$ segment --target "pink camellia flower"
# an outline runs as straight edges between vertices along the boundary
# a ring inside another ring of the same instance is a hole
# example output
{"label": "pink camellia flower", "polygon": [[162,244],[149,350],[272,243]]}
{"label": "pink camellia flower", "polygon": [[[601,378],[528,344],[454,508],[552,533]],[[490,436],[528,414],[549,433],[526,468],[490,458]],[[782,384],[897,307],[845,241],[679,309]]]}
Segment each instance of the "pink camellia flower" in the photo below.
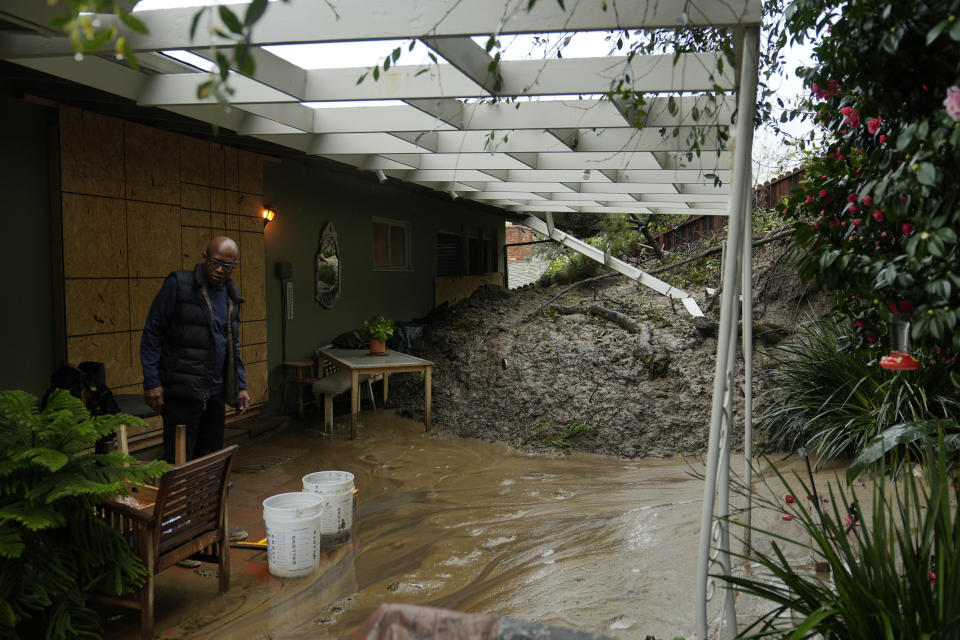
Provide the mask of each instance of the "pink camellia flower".
{"label": "pink camellia flower", "polygon": [[[857,319],[859,320],[855,320],[854,324],[856,328],[860,330],[864,330],[865,328],[865,323],[861,320]],[[810,499],[810,496],[808,496],[808,499]]]}
{"label": "pink camellia flower", "polygon": [[823,198],[824,197],[827,195],[827,191],[825,189],[821,189],[819,192],[819,197]]}
{"label": "pink camellia flower", "polygon": [[786,494],[785,497],[785,501],[789,504],[793,504],[795,501],[794,497],[790,494]]}
{"label": "pink camellia flower", "polygon": [[875,209],[872,213],[872,216],[876,222],[883,222],[884,220],[884,216],[883,212],[879,209]]}
{"label": "pink camellia flower", "polygon": [[936,574],[931,570],[928,575],[929,579],[929,581],[931,584],[935,583],[936,579]]}
{"label": "pink camellia flower", "polygon": [[790,521],[793,520],[793,516],[789,514],[785,513],[781,515],[782,519],[786,521]]}
{"label": "pink camellia flower", "polygon": [[859,227],[862,223],[861,219],[857,218],[855,220],[854,218],[853,224],[855,227]]}
{"label": "pink camellia flower", "polygon": [[947,95],[943,102],[945,109],[950,117],[955,121],[960,121],[960,89],[956,86],[952,86],[947,89]]}
{"label": "pink camellia flower", "polygon": [[879,117],[875,117],[868,120],[867,126],[868,132],[872,135],[877,133],[880,128],[882,124],[882,119]]}
{"label": "pink camellia flower", "polygon": [[819,226],[817,222],[813,222],[812,225],[815,230],[819,230]]}
{"label": "pink camellia flower", "polygon": [[832,228],[838,225],[839,224],[837,220],[835,218],[831,218],[829,222],[829,226]]}
{"label": "pink camellia flower", "polygon": [[858,198],[856,194],[849,194],[847,197],[847,202],[853,203],[857,202]]}
{"label": "pink camellia flower", "polygon": [[876,341],[876,336],[873,335],[868,333],[867,335],[866,333],[866,338],[867,342],[872,343]]}
{"label": "pink camellia flower", "polygon": [[902,233],[905,235],[909,235],[913,233],[915,229],[914,225],[908,222],[904,222],[902,226]]}
{"label": "pink camellia flower", "polygon": [[861,204],[864,206],[868,207],[872,205],[872,198],[868,195],[863,197],[861,200]]}
{"label": "pink camellia flower", "polygon": [[855,204],[851,204],[850,206],[849,204],[849,211],[853,213],[855,213],[859,211],[859,207]]}
{"label": "pink camellia flower", "polygon": [[845,116],[849,116],[853,111],[852,107],[846,106],[840,109],[841,114]]}
{"label": "pink camellia flower", "polygon": [[805,203],[813,202],[814,198],[812,195],[807,195],[805,199]]}
{"label": "pink camellia flower", "polygon": [[881,144],[885,144],[887,141],[887,136],[882,134],[878,137],[878,142]]}

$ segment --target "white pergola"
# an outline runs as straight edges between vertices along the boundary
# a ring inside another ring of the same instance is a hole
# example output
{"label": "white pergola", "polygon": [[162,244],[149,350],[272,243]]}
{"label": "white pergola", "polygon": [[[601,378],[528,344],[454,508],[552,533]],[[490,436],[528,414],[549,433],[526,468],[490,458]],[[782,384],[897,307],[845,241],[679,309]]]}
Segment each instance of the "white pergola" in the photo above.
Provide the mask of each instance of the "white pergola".
{"label": "white pergola", "polygon": [[[207,12],[193,41],[188,33],[196,8],[146,10],[136,13],[150,34],[133,34],[117,23],[137,55],[140,68],[132,68],[108,52],[77,57],[68,38],[50,29],[50,21],[64,10],[43,0],[2,0],[0,17],[27,28],[25,32],[0,32],[0,58],[125,98],[139,106],[160,108],[312,156],[319,156],[376,173],[381,180],[401,180],[519,214],[541,217],[551,233],[553,213],[729,215],[728,233],[697,586],[698,638],[719,622],[729,636],[737,631],[732,592],[726,591],[721,616],[707,616],[714,587],[707,574],[730,569],[727,534],[729,454],[726,435],[731,429],[738,319],[737,294],[743,290],[747,448],[750,442],[750,229],[749,218],[750,156],[756,93],[761,0],[565,0],[539,0],[528,11],[528,0],[309,0],[273,3],[254,29],[253,50],[256,70],[251,77],[231,73],[231,107],[197,97],[197,86],[210,76],[202,63],[184,63],[184,50],[209,61],[219,40],[211,31],[220,25],[216,11]],[[514,59],[504,54],[498,78],[490,71],[491,55],[481,43],[491,35],[626,31],[684,25],[732,28],[738,61],[718,71],[719,52],[655,55]],[[284,56],[285,46],[305,44],[418,39],[435,53],[438,61],[425,66],[404,64],[403,56],[376,80],[347,58],[336,68],[304,68]],[[642,114],[625,102],[600,97],[618,85],[649,97]],[[689,135],[699,136],[700,156],[690,153]],[[95,16],[103,25],[117,21],[113,15]],[[347,103],[352,106],[323,109],[324,103]],[[736,144],[721,144],[729,129]],[[711,101],[707,92],[725,92]]]}

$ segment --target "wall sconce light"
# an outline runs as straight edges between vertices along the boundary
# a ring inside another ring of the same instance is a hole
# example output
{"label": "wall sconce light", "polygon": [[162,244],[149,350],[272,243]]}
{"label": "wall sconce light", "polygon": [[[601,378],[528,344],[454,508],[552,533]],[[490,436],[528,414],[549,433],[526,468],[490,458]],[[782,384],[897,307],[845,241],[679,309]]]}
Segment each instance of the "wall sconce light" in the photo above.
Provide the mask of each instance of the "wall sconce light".
{"label": "wall sconce light", "polygon": [[386,182],[388,178],[384,171],[380,169],[376,169],[375,172],[377,176],[378,180],[381,184]]}
{"label": "wall sconce light", "polygon": [[590,169],[585,169],[582,174],[582,178],[585,182],[591,178],[592,173]]}
{"label": "wall sconce light", "polygon": [[261,214],[263,220],[264,228],[274,219],[276,214],[275,210],[268,206],[263,206]]}

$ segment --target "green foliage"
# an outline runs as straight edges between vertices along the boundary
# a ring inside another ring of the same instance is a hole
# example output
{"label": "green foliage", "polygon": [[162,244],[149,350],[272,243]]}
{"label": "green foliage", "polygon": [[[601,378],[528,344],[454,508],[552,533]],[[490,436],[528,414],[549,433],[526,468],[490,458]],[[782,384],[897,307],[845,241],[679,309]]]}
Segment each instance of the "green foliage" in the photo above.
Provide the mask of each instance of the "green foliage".
{"label": "green foliage", "polygon": [[95,638],[99,625],[96,613],[84,605],[83,593],[98,590],[120,595],[141,583],[146,572],[121,535],[96,516],[95,507],[106,499],[127,493],[124,482],[141,483],[159,476],[169,467],[165,463],[131,464],[135,460],[123,453],[96,454],[87,452],[99,438],[115,432],[121,424],[140,425],[143,421],[126,415],[91,417],[80,401],[64,391],[54,392],[43,411],[38,411],[36,397],[21,391],[0,391],[0,449],[5,453],[0,463],[0,556],[4,565],[0,577],[0,637],[63,638],[85,635]]}
{"label": "green foliage", "polygon": [[[922,481],[907,473],[900,484],[892,486],[881,473],[872,489],[871,511],[867,519],[859,497],[841,487],[829,487],[829,502],[815,507],[798,500],[789,505],[779,505],[783,512],[790,513],[805,535],[764,533],[773,538],[772,552],[739,557],[762,566],[761,575],[754,569],[749,576],[719,575],[737,591],[765,599],[775,605],[739,637],[808,638],[956,638],[960,632],[960,513],[957,508],[958,492],[955,473],[949,467],[941,447],[939,456],[934,449],[928,450]],[[830,578],[812,575],[808,568],[791,566],[785,548],[813,554],[814,561],[830,566]],[[796,492],[778,472],[788,495],[816,494],[800,480],[801,490]],[[852,503],[852,513],[842,511]]]}
{"label": "green foliage", "polygon": [[769,447],[793,450],[805,445],[820,460],[859,454],[874,437],[896,424],[934,419],[956,419],[960,414],[955,384],[948,372],[949,363],[934,361],[918,370],[892,374],[878,367],[876,349],[858,349],[848,335],[854,332],[847,322],[828,319],[807,324],[795,340],[780,345],[768,353],[778,365],[770,373],[769,403],[758,419],[758,430]]}
{"label": "green foliage", "polygon": [[394,321],[377,314],[364,322],[361,329],[363,335],[368,338],[383,341],[385,341],[393,335],[395,326]]}
{"label": "green foliage", "polygon": [[888,458],[892,459],[894,472],[899,472],[906,457],[899,455],[898,447],[905,445],[911,448],[920,447],[927,449],[935,445],[944,447],[948,457],[955,456],[960,447],[960,427],[954,420],[929,420],[920,422],[901,423],[888,428],[873,439],[847,469],[847,480],[851,482],[872,467]]}
{"label": "green foliage", "polygon": [[807,103],[825,133],[823,148],[808,159],[806,183],[792,194],[782,212],[796,222],[797,260],[800,276],[836,293],[841,306],[851,318],[875,317],[882,322],[888,318],[887,302],[905,300],[914,306],[913,340],[925,346],[960,349],[960,269],[956,230],[960,224],[960,182],[956,181],[960,165],[960,113],[946,108],[960,79],[955,3],[873,0],[852,3],[833,0],[795,0],[786,14],[786,25],[793,37],[812,41],[814,65],[804,71],[805,81],[814,93]]}
{"label": "green foliage", "polygon": [[[129,45],[127,37],[129,33],[144,35],[148,33],[147,27],[131,12],[140,0],[65,0],[65,13],[53,21],[53,25],[68,35],[79,59],[86,53],[94,53],[111,44],[118,60],[124,60],[134,68],[138,68],[135,53]],[[231,69],[251,77],[255,72],[252,39],[253,29],[268,9],[268,0],[251,0],[241,16],[225,5],[199,7],[191,20],[189,35],[193,41],[202,19],[209,18],[215,10],[221,25],[213,29],[211,36],[217,40],[214,44],[223,48],[215,54],[216,71],[210,74],[209,79],[197,85],[197,97],[203,99],[212,97],[224,106],[229,106],[234,90],[229,84]],[[93,14],[111,14],[116,17],[116,21],[102,21]],[[339,18],[332,4],[327,2],[335,17]],[[49,0],[52,5],[58,0]]]}
{"label": "green foliage", "polygon": [[538,425],[523,441],[523,444],[528,444],[532,442],[536,442],[543,445],[556,447],[562,449],[571,448],[574,444],[572,441],[596,429],[589,424],[576,424],[568,427],[564,433],[562,426],[560,427],[551,420]]}

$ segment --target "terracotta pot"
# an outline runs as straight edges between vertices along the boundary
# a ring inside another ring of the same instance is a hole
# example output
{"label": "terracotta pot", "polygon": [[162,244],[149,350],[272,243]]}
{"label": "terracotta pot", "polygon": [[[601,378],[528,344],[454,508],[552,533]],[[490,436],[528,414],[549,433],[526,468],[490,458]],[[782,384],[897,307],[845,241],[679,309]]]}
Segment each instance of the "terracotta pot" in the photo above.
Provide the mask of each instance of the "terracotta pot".
{"label": "terracotta pot", "polygon": [[371,338],[369,342],[369,348],[371,354],[384,354],[386,347],[386,341],[373,339]]}

